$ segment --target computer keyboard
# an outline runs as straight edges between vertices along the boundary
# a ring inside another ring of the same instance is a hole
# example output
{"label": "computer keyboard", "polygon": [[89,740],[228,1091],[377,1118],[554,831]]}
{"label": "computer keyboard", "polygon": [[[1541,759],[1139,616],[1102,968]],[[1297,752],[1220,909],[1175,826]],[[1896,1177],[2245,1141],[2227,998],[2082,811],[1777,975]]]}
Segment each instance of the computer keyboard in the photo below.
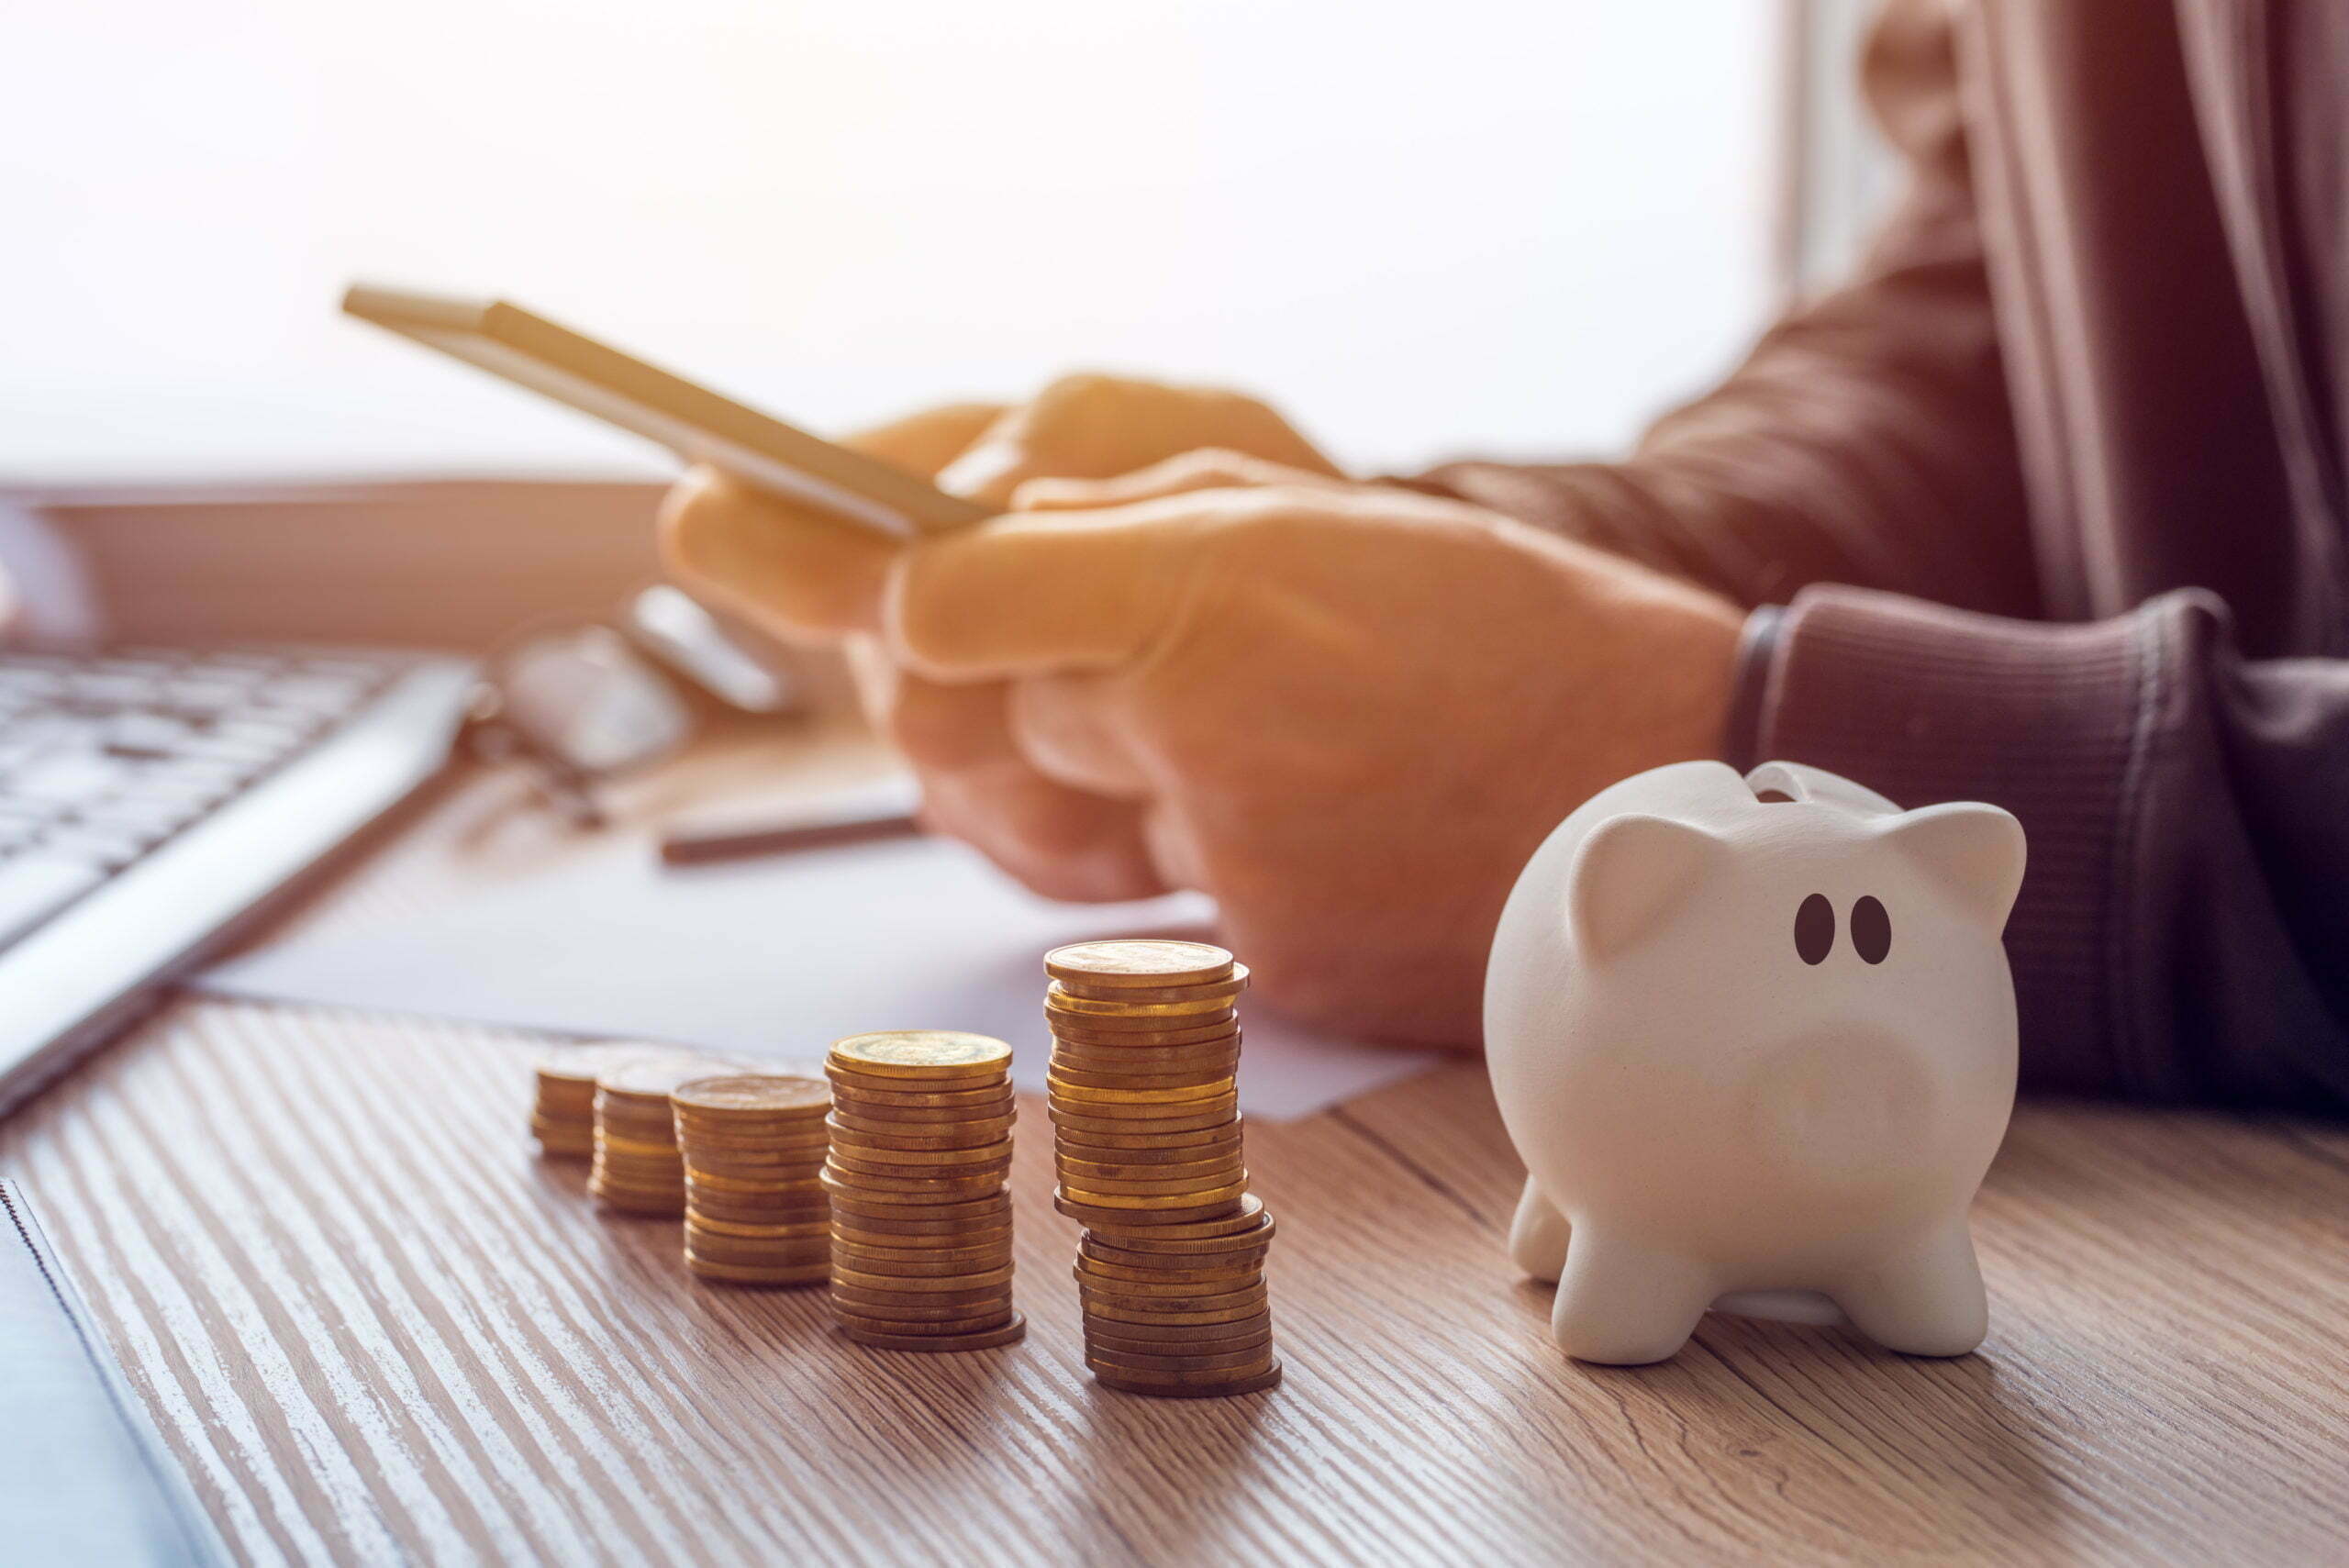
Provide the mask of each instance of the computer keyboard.
{"label": "computer keyboard", "polygon": [[95,660],[0,653],[0,950],[210,813],[295,754],[312,738],[349,717],[413,660],[242,650],[205,654],[139,651]]}
{"label": "computer keyboard", "polygon": [[304,648],[244,647],[199,651],[127,649],[90,657],[0,652],[0,1111],[128,1015],[128,1006],[210,951],[238,919],[439,770],[462,723],[473,671],[465,661],[427,654]]}

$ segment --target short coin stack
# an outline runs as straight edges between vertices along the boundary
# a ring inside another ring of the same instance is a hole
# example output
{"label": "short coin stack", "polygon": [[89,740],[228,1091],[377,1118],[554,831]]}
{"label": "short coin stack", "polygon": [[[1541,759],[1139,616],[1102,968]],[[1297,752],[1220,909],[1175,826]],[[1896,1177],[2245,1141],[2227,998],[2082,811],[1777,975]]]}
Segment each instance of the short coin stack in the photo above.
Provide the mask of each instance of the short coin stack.
{"label": "short coin stack", "polygon": [[740,1064],[688,1052],[650,1051],[604,1070],[594,1100],[596,1119],[589,1192],[607,1207],[636,1214],[674,1216],[684,1214],[686,1196],[683,1166],[676,1143],[670,1094],[679,1084],[740,1069]]}
{"label": "short coin stack", "polygon": [[600,1043],[560,1047],[543,1055],[535,1062],[536,1097],[529,1126],[544,1154],[552,1158],[590,1158],[594,1152],[595,1101],[600,1074],[636,1058],[674,1050],[639,1043]]}
{"label": "short coin stack", "polygon": [[738,1284],[779,1285],[819,1284],[829,1278],[830,1207],[819,1178],[829,1144],[824,1118],[831,1099],[826,1084],[807,1077],[774,1074],[700,1077],[679,1084],[670,1096],[684,1173],[685,1262],[696,1276]]}
{"label": "short coin stack", "polygon": [[1025,1332],[1012,1298],[1011,1207],[1005,1184],[1009,1166],[1014,1101],[1008,1080],[1010,1047],[990,1037],[951,1031],[918,1030],[858,1035],[836,1043],[826,1064],[833,1090],[829,1153],[823,1178],[832,1213],[831,1301],[841,1329],[859,1344],[902,1351],[975,1350],[1010,1343]]}
{"label": "short coin stack", "polygon": [[1234,1005],[1248,978],[1228,951],[1208,944],[1158,940],[1081,943],[1047,953],[1047,1015],[1054,1038],[1049,1082],[1059,1182],[1055,1206],[1085,1225],[1077,1266],[1089,1365],[1102,1385],[1128,1392],[1181,1397],[1248,1394],[1278,1384],[1264,1268],[1275,1224],[1247,1186],[1235,1086],[1241,1040]]}

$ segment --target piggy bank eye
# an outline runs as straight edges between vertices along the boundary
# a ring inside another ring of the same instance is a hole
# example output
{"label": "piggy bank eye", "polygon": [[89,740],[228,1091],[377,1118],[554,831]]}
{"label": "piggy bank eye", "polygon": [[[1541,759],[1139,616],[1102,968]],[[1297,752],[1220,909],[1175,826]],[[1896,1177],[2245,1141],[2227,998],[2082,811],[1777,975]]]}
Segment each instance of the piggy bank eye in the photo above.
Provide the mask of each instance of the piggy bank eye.
{"label": "piggy bank eye", "polygon": [[1805,899],[1797,912],[1794,933],[1798,953],[1807,964],[1817,965],[1826,959],[1833,946],[1835,932],[1835,914],[1831,903],[1823,895],[1814,894]]}
{"label": "piggy bank eye", "polygon": [[1863,896],[1854,905],[1850,917],[1850,929],[1853,944],[1859,955],[1871,965],[1880,963],[1887,955],[1891,940],[1891,929],[1888,913],[1875,896]]}

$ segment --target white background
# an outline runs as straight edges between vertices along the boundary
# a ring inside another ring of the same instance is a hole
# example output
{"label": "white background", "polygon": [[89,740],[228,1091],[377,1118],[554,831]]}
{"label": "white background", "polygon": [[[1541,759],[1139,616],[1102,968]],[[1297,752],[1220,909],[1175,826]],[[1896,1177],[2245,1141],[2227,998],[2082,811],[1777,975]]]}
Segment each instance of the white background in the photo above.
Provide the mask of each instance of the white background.
{"label": "white background", "polygon": [[1624,442],[1649,414],[1726,369],[1765,313],[1776,8],[1763,0],[1341,5],[1331,0],[1023,0],[805,5],[790,0],[199,0],[12,4],[0,20],[0,479],[448,470],[658,472],[657,460],[624,439],[333,315],[351,276],[510,296],[825,431],[948,395],[1015,394],[1071,365],[1244,384],[1275,398],[1344,462],[1395,468],[1464,451],[1582,455]]}

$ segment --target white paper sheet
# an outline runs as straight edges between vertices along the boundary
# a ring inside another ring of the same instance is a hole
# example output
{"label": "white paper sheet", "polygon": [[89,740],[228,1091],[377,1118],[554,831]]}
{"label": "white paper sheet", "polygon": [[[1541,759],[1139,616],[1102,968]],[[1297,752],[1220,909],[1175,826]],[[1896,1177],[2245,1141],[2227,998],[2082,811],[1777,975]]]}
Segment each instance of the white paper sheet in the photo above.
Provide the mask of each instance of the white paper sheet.
{"label": "white paper sheet", "polygon": [[[429,914],[289,940],[228,962],[198,980],[199,988],[223,995],[416,1013],[593,1036],[661,1038],[760,1058],[807,1061],[846,1033],[896,1028],[957,1028],[996,1035],[1015,1045],[1015,1079],[1040,1091],[1048,1053],[1041,953],[1058,943],[1112,935],[1203,934],[1212,906],[1191,895],[1112,906],[1055,904],[1027,894],[959,843],[926,839],[890,840],[699,868],[662,869],[640,838],[617,838],[608,845],[550,868],[480,884]],[[1433,1055],[1331,1040],[1286,1022],[1252,998],[1242,996],[1245,1052],[1239,1095],[1248,1115],[1290,1120],[1424,1070]]]}

